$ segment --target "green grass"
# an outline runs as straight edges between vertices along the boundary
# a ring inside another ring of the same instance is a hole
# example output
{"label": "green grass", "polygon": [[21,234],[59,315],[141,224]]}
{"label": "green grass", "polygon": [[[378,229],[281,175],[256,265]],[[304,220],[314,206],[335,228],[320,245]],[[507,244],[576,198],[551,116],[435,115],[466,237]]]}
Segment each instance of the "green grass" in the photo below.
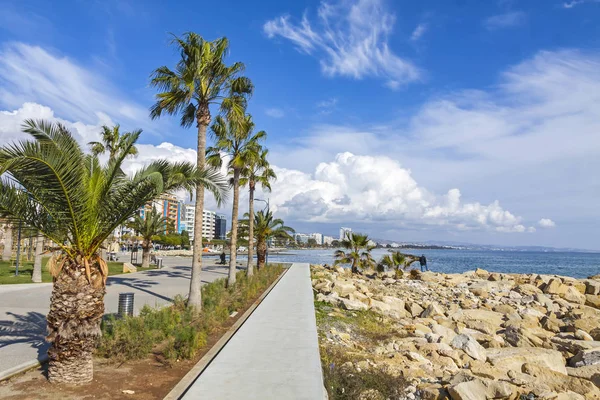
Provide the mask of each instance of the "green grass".
{"label": "green grass", "polygon": [[207,344],[207,339],[213,332],[223,329],[227,324],[233,311],[239,311],[247,306],[255,299],[282,273],[283,269],[280,265],[271,265],[263,268],[249,279],[243,271],[238,272],[236,284],[228,288],[225,279],[219,279],[202,287],[203,309],[198,313],[185,306],[185,299],[177,296],[172,306],[157,309],[146,306],[142,309],[139,316],[120,318],[110,317],[101,324],[103,334],[96,354],[115,362],[146,358],[153,351],[168,360],[191,359]]}
{"label": "green grass", "polygon": [[[22,261],[19,266],[19,276],[15,276],[15,268],[14,261],[0,261],[0,284],[15,284],[32,283],[31,278],[33,271],[33,261]],[[108,262],[109,276],[122,274],[122,270],[123,262]],[[43,257],[42,278],[42,282],[52,282],[52,278],[46,266],[49,257]],[[147,269],[138,267],[138,271],[148,270]]]}

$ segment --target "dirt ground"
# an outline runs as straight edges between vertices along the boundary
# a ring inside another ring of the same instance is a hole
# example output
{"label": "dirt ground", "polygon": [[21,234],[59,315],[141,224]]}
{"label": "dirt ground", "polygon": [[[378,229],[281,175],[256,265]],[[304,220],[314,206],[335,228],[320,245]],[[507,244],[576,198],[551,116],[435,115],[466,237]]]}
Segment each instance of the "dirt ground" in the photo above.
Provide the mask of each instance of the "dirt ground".
{"label": "dirt ground", "polygon": [[[0,383],[0,399],[7,400],[40,400],[71,399],[78,400],[101,399],[113,400],[120,399],[163,399],[166,395],[235,322],[254,303],[250,303],[246,308],[239,310],[235,317],[230,318],[226,326],[208,337],[207,345],[194,359],[170,363],[166,362],[155,355],[151,356],[144,360],[126,362],[122,364],[108,363],[106,359],[96,358],[94,362],[94,379],[92,383],[79,386],[51,384],[46,380],[46,370],[45,366],[27,372]],[[133,390],[135,394],[125,394],[122,390]]]}

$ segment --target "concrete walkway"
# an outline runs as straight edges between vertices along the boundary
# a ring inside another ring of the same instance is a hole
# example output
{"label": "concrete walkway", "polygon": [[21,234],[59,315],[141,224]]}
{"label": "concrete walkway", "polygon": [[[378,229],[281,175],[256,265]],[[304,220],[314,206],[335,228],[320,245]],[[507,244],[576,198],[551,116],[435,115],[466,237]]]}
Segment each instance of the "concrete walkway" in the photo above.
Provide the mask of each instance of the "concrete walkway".
{"label": "concrete walkway", "polygon": [[310,277],[309,264],[294,263],[290,269],[220,352],[190,387],[182,398],[186,400],[203,399],[219,400],[274,399],[289,400],[293,399],[320,400],[325,398],[320,360],[312,289]]}
{"label": "concrete walkway", "polygon": [[[46,315],[49,310],[49,301],[52,289],[52,283],[37,284],[0,285],[0,377],[16,367],[27,364],[34,364],[36,360],[45,360],[48,345],[44,339],[46,332]],[[135,292],[134,302],[136,314],[146,304],[153,306],[161,306],[171,301],[177,294],[187,296],[191,271],[191,258],[165,257],[163,261],[164,268],[124,275],[109,277],[107,281],[107,293],[105,297],[105,313],[116,313],[118,309],[118,295],[122,292]],[[215,266],[216,259],[206,258],[202,276],[203,283],[211,282],[219,278],[227,278],[227,267]]]}

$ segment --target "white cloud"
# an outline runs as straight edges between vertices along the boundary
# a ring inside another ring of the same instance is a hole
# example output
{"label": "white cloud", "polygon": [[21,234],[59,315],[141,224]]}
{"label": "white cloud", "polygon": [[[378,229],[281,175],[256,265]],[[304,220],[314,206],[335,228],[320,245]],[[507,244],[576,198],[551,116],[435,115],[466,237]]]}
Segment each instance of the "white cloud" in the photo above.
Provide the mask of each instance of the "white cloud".
{"label": "white cloud", "polygon": [[278,179],[273,185],[271,204],[283,216],[292,220],[319,223],[341,223],[348,221],[374,223],[389,226],[418,227],[428,226],[451,230],[489,230],[499,232],[525,232],[529,230],[523,223],[521,218],[502,208],[497,200],[487,205],[476,202],[462,202],[460,189],[452,189],[442,196],[435,195],[417,183],[412,176],[410,170],[404,168],[396,161],[384,156],[360,156],[347,152],[338,154],[332,162],[320,163],[311,174],[289,169],[276,168]]}
{"label": "white cloud", "polygon": [[15,109],[28,102],[34,102],[50,105],[57,115],[86,123],[92,123],[101,118],[108,116],[121,123],[130,123],[142,128],[149,128],[148,109],[128,100],[109,82],[103,76],[81,66],[64,56],[53,54],[42,48],[21,43],[7,43],[0,48],[0,102],[7,107]]}
{"label": "white cloud", "polygon": [[484,20],[484,26],[489,30],[494,30],[513,27],[520,25],[524,23],[526,19],[526,14],[521,11],[514,11],[503,14],[492,16]]}
{"label": "white cloud", "polygon": [[552,228],[556,226],[555,222],[552,220],[547,218],[543,218],[538,221],[538,225],[543,228]]}
{"label": "white cloud", "polygon": [[266,22],[262,28],[269,38],[279,36],[289,40],[303,53],[312,55],[319,58],[322,72],[328,76],[345,76],[357,79],[368,77],[378,77],[394,83],[388,87],[396,87],[409,82],[419,80],[421,73],[413,63],[395,54],[389,47],[388,38],[392,31],[395,20],[395,16],[386,10],[381,0],[357,0],[355,1],[341,1],[336,4],[322,2],[318,10],[319,21],[316,28],[305,13],[299,23],[294,23],[289,15],[284,15]]}
{"label": "white cloud", "polygon": [[326,100],[320,101],[317,105],[318,108],[323,108],[327,109],[328,108],[332,108],[336,106],[338,102],[338,99],[334,97]]}
{"label": "white cloud", "polygon": [[563,3],[563,7],[567,9],[568,9],[572,8],[581,4],[588,3],[599,3],[600,1],[600,0],[574,0],[567,2]]}
{"label": "white cloud", "polygon": [[410,40],[414,42],[419,40],[426,32],[428,29],[428,25],[425,23],[420,23],[414,30],[411,35]]}
{"label": "white cloud", "polygon": [[265,114],[273,118],[281,118],[285,116],[285,115],[284,111],[278,108],[268,108],[265,110]]}

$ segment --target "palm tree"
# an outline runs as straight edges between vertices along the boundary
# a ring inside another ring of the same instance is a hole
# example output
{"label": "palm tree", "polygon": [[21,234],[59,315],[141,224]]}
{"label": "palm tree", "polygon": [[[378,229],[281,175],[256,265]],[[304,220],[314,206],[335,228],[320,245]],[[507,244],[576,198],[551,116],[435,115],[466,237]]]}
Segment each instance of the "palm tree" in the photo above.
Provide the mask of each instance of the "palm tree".
{"label": "palm tree", "polygon": [[254,234],[254,194],[257,184],[260,184],[264,190],[271,191],[270,181],[276,179],[276,175],[267,160],[268,149],[261,149],[255,158],[241,171],[240,186],[248,185],[249,189],[249,209],[248,249],[247,275],[252,277],[253,271],[252,264],[253,260]]}
{"label": "palm tree", "polygon": [[247,115],[241,120],[228,114],[226,118],[218,116],[211,127],[211,132],[216,144],[207,150],[208,162],[212,166],[220,168],[223,161],[222,157],[230,157],[227,167],[231,177],[231,183],[233,190],[232,222],[231,233],[230,258],[228,285],[235,283],[236,277],[236,263],[239,198],[240,177],[242,170],[256,161],[260,153],[261,148],[259,141],[266,137],[266,132],[262,131],[253,134],[254,126],[251,115]]}
{"label": "palm tree", "polygon": [[48,378],[51,382],[75,384],[89,382],[94,378],[92,356],[100,331],[100,322],[104,313],[104,299],[108,267],[99,253],[103,242],[125,221],[149,201],[164,192],[179,190],[191,191],[199,183],[215,194],[221,200],[227,188],[226,180],[215,170],[199,170],[190,163],[173,163],[163,160],[154,161],[139,170],[132,176],[127,176],[120,167],[139,137],[139,131],[129,137],[121,152],[106,164],[101,164],[97,156],[85,153],[65,126],[45,121],[26,120],[22,129],[31,135],[33,140],[10,144],[0,148],[0,216],[13,221],[19,220],[40,232],[61,250],[47,262],[53,278],[53,287],[47,319],[48,340],[51,344],[48,354],[49,358]]}
{"label": "palm tree", "polygon": [[2,258],[3,261],[9,261],[12,257],[12,249],[13,237],[12,226],[10,223],[6,223],[4,227],[4,238],[3,236],[4,246]]}
{"label": "palm tree", "polygon": [[37,283],[42,282],[42,257],[44,249],[44,236],[38,232],[36,239],[35,255],[34,260],[34,266],[32,276],[32,282]]}
{"label": "palm tree", "polygon": [[[255,236],[257,241],[257,269],[264,267],[266,258],[268,240],[276,239],[288,239],[293,240],[291,234],[295,233],[294,229],[285,225],[283,220],[274,218],[272,212],[268,210],[265,211],[261,210],[256,213],[254,217]],[[245,219],[240,221],[240,236],[244,236],[248,234],[249,226],[249,213],[244,214]]]}
{"label": "palm tree", "polygon": [[[156,102],[150,109],[151,119],[159,118],[164,113],[171,115],[181,114],[181,126],[190,127],[195,121],[197,126],[197,167],[202,170],[205,166],[206,131],[211,121],[210,104],[218,104],[243,116],[247,101],[253,90],[252,82],[241,74],[245,67],[243,63],[237,62],[229,66],[224,63],[224,57],[228,54],[229,41],[224,37],[208,42],[195,33],[189,32],[180,37],[174,36],[172,43],[179,49],[181,57],[173,71],[164,65],[153,72],[150,84],[161,91],[156,95]],[[199,184],[196,188],[195,218],[194,229],[192,269],[188,305],[201,309],[201,280],[200,275],[202,267],[202,233],[204,198],[204,187]]]}
{"label": "palm tree", "polygon": [[341,241],[340,246],[349,251],[337,250],[334,255],[335,259],[334,265],[345,264],[351,264],[352,273],[359,273],[359,267],[364,269],[371,268],[375,265],[375,263],[370,253],[375,246],[370,245],[368,235],[351,232],[346,232],[345,238]]}
{"label": "palm tree", "polygon": [[167,219],[158,212],[154,206],[151,211],[146,213],[143,218],[140,214],[136,214],[132,221],[129,222],[129,227],[142,237],[142,268],[148,268],[150,263],[150,250],[152,246],[152,237],[165,232]]}
{"label": "palm tree", "polygon": [[404,268],[406,260],[405,255],[398,251],[394,251],[394,252],[384,255],[378,264],[378,268],[382,270],[386,270]]}
{"label": "palm tree", "polygon": [[[117,124],[111,128],[105,125],[102,127],[101,142],[90,142],[87,144],[91,146],[91,150],[94,155],[99,155],[108,152],[110,160],[114,158],[125,149],[130,137],[134,135],[139,135],[141,131],[128,132],[121,135],[120,130],[120,125]],[[138,149],[134,146],[127,150],[127,155],[131,155],[134,156],[138,154]]]}

